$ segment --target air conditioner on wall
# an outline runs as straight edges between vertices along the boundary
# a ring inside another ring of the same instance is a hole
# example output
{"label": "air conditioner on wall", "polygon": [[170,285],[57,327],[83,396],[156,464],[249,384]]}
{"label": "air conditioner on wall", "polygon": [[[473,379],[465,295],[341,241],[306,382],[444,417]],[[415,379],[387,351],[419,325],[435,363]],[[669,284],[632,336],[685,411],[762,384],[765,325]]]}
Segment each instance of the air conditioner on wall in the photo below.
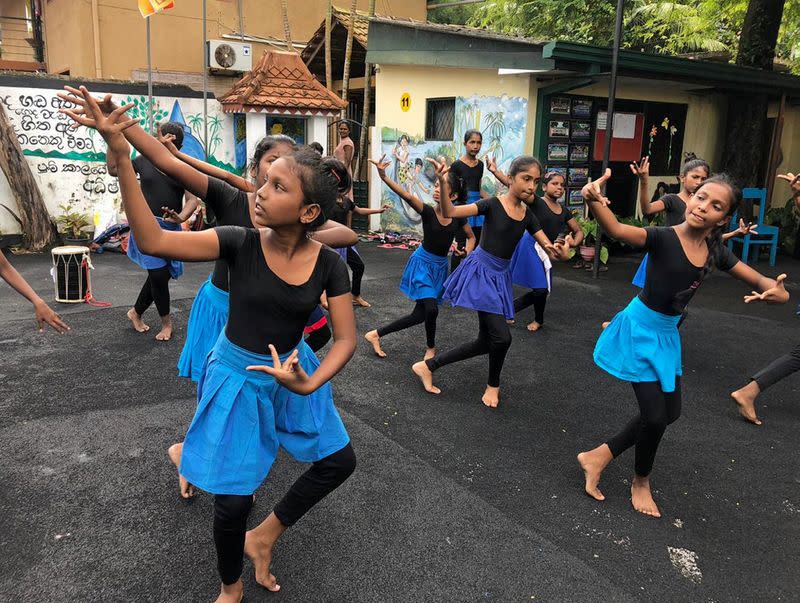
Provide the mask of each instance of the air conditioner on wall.
{"label": "air conditioner on wall", "polygon": [[210,71],[223,72],[239,72],[250,71],[252,68],[252,48],[250,44],[223,40],[208,40],[208,63]]}

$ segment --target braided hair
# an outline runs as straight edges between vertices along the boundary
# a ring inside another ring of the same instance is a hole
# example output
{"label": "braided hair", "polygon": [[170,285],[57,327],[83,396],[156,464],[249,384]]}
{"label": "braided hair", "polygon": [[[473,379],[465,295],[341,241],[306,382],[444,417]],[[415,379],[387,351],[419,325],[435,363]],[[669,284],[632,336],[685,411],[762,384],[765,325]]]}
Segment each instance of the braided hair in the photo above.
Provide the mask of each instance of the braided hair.
{"label": "braided hair", "polygon": [[710,175],[711,173],[710,165],[703,159],[698,157],[692,152],[685,153],[684,162],[681,169],[680,175],[685,176],[690,172],[701,167],[706,171],[706,175]]}
{"label": "braided hair", "polygon": [[321,210],[317,218],[307,226],[309,230],[315,229],[324,223],[334,210],[338,195],[349,190],[351,183],[350,175],[342,162],[332,157],[322,157],[314,150],[304,146],[291,155],[286,156],[286,160],[290,162],[290,168],[299,178],[304,199],[303,205],[318,204]]}
{"label": "braided hair", "polygon": [[[679,313],[683,311],[694,292],[721,261],[724,247],[722,236],[727,223],[715,227],[707,237],[708,255],[707,259],[696,282],[687,289],[676,294],[673,303],[673,310]],[[725,216],[730,216],[739,210],[742,200],[742,190],[727,173],[720,173],[712,176],[704,181],[698,188],[695,193],[708,184],[721,184],[729,189],[731,202]]]}

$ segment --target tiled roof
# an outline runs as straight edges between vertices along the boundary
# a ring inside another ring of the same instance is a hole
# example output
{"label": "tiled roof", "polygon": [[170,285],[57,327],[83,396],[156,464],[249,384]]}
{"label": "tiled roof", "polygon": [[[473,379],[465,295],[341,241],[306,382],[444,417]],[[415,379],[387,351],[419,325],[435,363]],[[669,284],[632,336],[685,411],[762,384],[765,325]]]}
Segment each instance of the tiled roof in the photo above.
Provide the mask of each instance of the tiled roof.
{"label": "tiled roof", "polygon": [[336,114],[347,105],[340,97],[325,88],[310,72],[296,52],[266,51],[257,65],[232,87],[230,91],[219,99],[225,112],[236,112],[267,111],[310,114]]}

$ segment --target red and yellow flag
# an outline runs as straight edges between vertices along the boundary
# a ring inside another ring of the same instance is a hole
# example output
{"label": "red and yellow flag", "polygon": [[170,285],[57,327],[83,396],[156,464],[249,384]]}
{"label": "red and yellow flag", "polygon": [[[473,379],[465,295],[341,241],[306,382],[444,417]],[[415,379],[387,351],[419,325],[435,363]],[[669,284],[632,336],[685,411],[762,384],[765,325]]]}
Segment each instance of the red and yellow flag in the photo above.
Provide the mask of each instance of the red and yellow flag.
{"label": "red and yellow flag", "polygon": [[143,17],[148,17],[154,14],[174,7],[174,0],[138,0],[138,4],[140,12]]}

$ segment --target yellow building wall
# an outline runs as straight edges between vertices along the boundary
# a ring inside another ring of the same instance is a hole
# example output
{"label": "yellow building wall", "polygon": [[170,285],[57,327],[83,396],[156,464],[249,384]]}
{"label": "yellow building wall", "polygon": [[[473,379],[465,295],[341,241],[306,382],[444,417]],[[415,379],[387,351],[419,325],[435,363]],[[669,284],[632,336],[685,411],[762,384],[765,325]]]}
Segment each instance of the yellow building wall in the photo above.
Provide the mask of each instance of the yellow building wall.
{"label": "yellow building wall", "polygon": [[[480,95],[485,96],[498,96],[505,95],[529,99],[529,76],[523,75],[499,76],[496,71],[487,70],[405,66],[395,65],[380,65],[376,78],[376,127],[391,127],[413,136],[423,137],[425,131],[426,99],[431,98]],[[407,92],[411,98],[411,104],[408,111],[403,111],[400,104],[401,96]],[[529,120],[528,131],[533,123]],[[526,130],[526,146],[528,134]]]}
{"label": "yellow building wall", "polygon": [[[96,77],[93,38],[92,0],[51,0],[43,2],[46,43],[48,50],[48,69],[52,71],[68,68],[73,76]],[[130,79],[133,70],[146,68],[145,21],[140,15],[135,0],[97,0],[102,70],[102,78]],[[202,72],[202,4],[200,0],[176,0],[175,8],[151,18],[152,55],[154,68],[164,71],[178,71],[196,73]],[[279,0],[242,0],[245,34],[283,39],[283,27]],[[293,41],[305,43],[325,19],[327,0],[289,0],[289,18]],[[221,39],[223,34],[239,33],[238,6],[236,0],[207,0],[207,39]],[[426,20],[426,0],[382,0],[378,5],[377,13]],[[254,62],[270,46],[253,43]],[[358,0],[358,9],[368,10],[370,0]],[[349,9],[349,2],[339,2],[337,7]]]}

